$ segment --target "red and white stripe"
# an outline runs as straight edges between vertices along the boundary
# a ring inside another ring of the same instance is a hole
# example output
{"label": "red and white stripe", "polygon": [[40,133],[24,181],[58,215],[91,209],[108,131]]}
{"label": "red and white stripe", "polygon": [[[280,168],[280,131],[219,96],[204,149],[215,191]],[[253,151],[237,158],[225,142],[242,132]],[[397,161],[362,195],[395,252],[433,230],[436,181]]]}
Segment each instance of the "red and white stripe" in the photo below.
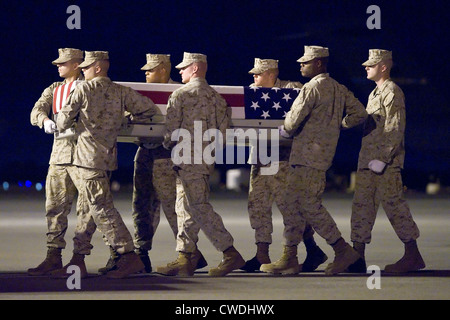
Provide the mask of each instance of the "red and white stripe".
{"label": "red and white stripe", "polygon": [[[149,98],[159,107],[162,114],[166,115],[166,108],[169,97],[171,93],[182,86],[184,84],[171,84],[149,83],[121,82],[115,82],[121,85],[129,87],[137,91],[141,94]],[[244,86],[220,86],[212,85],[211,87],[223,96],[223,97],[232,108],[232,119],[245,119]]]}
{"label": "red and white stripe", "polygon": [[75,80],[75,81],[61,85],[55,88],[53,94],[53,113],[57,115],[65,104],[68,97],[73,90],[80,81],[79,80]]}

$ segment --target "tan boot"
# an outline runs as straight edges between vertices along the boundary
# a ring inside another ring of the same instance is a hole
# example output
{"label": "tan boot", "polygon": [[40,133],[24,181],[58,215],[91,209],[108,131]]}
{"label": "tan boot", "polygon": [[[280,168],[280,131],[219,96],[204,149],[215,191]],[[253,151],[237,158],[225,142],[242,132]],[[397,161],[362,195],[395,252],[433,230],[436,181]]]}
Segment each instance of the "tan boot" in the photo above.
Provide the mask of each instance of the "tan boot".
{"label": "tan boot", "polygon": [[335,257],[334,261],[327,266],[325,270],[325,275],[332,275],[340,273],[345,271],[348,267],[354,263],[359,259],[360,259],[360,255],[341,237],[336,243],[332,245],[333,249],[335,252]]}
{"label": "tan boot", "polygon": [[223,258],[218,267],[210,269],[208,275],[215,277],[219,277],[224,276],[236,269],[243,267],[245,263],[245,261],[237,250],[232,246],[224,251],[223,252]]}
{"label": "tan boot", "polygon": [[63,278],[67,278],[72,274],[67,272],[68,267],[74,265],[79,267],[80,269],[80,279],[84,279],[88,277],[88,273],[86,267],[84,259],[85,259],[85,255],[79,254],[74,253],[72,258],[71,259],[68,264],[66,264],[63,268],[53,271],[50,273],[52,278],[58,279]]}
{"label": "tan boot", "polygon": [[117,262],[117,269],[112,271],[108,272],[106,276],[111,279],[119,279],[124,278],[132,274],[145,270],[145,267],[138,255],[134,251],[126,253],[120,256],[120,258]]}
{"label": "tan boot", "polygon": [[257,252],[255,256],[250,260],[246,261],[245,265],[241,268],[243,270],[248,272],[252,272],[259,271],[262,264],[270,264],[271,262],[269,255],[269,245],[271,244],[267,243],[260,242],[258,243],[257,244]]}
{"label": "tan boot", "polygon": [[196,270],[201,269],[207,266],[208,264],[204,257],[198,248],[196,248],[196,249],[191,255],[191,263],[194,269]]}
{"label": "tan boot", "polygon": [[164,275],[171,276],[185,276],[185,277],[194,275],[194,268],[191,262],[192,254],[184,252],[180,252],[176,260],[170,263],[165,266],[157,267],[156,272]]}
{"label": "tan boot", "polygon": [[386,265],[384,271],[387,272],[397,273],[406,272],[416,271],[425,268],[425,263],[419,251],[417,246],[417,242],[414,240],[409,242],[405,243],[405,252],[403,257],[398,261],[394,264]]}
{"label": "tan boot", "polygon": [[61,249],[59,248],[48,248],[47,255],[44,261],[35,268],[32,268],[28,269],[28,275],[33,276],[39,276],[48,274],[51,272],[62,268],[62,264]]}
{"label": "tan boot", "polygon": [[284,246],[283,253],[279,260],[269,264],[261,264],[260,271],[268,273],[277,274],[285,274],[283,275],[292,274],[296,274],[300,271],[298,259],[297,254],[297,246],[296,245],[292,246]]}

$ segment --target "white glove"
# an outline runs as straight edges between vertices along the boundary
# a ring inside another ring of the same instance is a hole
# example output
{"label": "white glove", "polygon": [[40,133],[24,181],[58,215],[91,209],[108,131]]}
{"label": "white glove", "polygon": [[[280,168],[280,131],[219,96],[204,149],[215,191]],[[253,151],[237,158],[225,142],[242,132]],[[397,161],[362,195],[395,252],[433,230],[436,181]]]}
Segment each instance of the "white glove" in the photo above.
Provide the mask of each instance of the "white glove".
{"label": "white glove", "polygon": [[45,133],[49,134],[53,134],[56,130],[56,126],[55,122],[49,119],[48,119],[44,121],[44,129]]}
{"label": "white glove", "polygon": [[368,165],[369,169],[376,173],[381,173],[384,169],[386,165],[387,164],[379,160],[374,159],[376,160],[371,160]]}
{"label": "white glove", "polygon": [[289,134],[284,130],[284,125],[282,125],[278,127],[279,131],[279,134],[283,137],[289,139],[291,138]]}

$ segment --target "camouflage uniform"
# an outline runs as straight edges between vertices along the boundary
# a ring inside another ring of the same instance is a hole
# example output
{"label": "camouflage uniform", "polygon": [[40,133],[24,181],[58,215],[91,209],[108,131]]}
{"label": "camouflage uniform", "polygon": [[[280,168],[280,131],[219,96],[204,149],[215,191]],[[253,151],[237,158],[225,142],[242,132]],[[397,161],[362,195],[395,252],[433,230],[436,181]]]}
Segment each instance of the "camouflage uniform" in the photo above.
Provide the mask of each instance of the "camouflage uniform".
{"label": "camouflage uniform", "polygon": [[[311,224],[315,231],[324,238],[331,245],[341,238],[341,234],[329,212],[322,205],[321,196],[324,191],[326,179],[326,172],[332,164],[341,128],[350,128],[363,122],[368,115],[363,106],[346,87],[340,84],[330,77],[328,73],[322,73],[317,75],[304,85],[285,118],[284,127],[287,133],[294,137],[289,163],[294,167],[288,178],[288,189],[286,193],[286,203],[288,214],[298,214],[299,210],[303,218]],[[286,234],[288,242],[290,237],[297,243],[298,236]]]}
{"label": "camouflage uniform", "polygon": [[[214,210],[209,201],[209,176],[215,165],[205,163],[203,158],[201,164],[194,164],[194,141],[191,141],[191,162],[177,165],[177,191],[176,210],[178,217],[177,251],[184,252],[195,252],[199,226],[218,251],[223,251],[233,245],[233,239],[230,233],[226,230],[221,217]],[[169,100],[167,108],[166,124],[167,130],[163,144],[167,149],[177,143],[171,141],[172,132],[180,128],[188,130],[194,138],[194,121],[202,121],[202,134],[208,129],[218,129],[224,134],[229,125],[231,112],[225,101],[215,90],[210,87],[204,78],[193,78],[187,84],[173,92]],[[210,143],[203,141],[203,150]]]}
{"label": "camouflage uniform", "polygon": [[[369,115],[365,125],[361,149],[359,156],[355,192],[353,201],[351,225],[352,229],[351,236],[352,241],[363,243],[370,243],[372,231],[380,201],[396,233],[402,242],[408,242],[419,238],[419,230],[411,215],[410,210],[403,196],[403,185],[401,176],[405,155],[404,140],[405,122],[405,105],[403,92],[391,79],[384,81],[380,88],[375,88],[370,95],[368,100],[367,111]],[[369,169],[368,163],[374,158],[388,164],[382,173],[376,173]]]}
{"label": "camouflage uniform", "polygon": [[124,111],[130,112],[135,121],[141,117],[145,119],[157,113],[157,108],[150,99],[144,97],[132,89],[115,84],[107,77],[97,77],[76,87],[68,99],[66,104],[59,114],[57,121],[58,128],[65,129],[71,127],[76,121],[77,143],[75,149],[73,163],[82,178],[81,192],[87,201],[96,225],[116,252],[122,254],[133,251],[134,247],[132,238],[119,213],[114,206],[109,184],[108,171],[117,170],[117,137],[121,127]]}
{"label": "camouflage uniform", "polygon": [[[134,182],[132,206],[133,208],[133,218],[135,230],[135,247],[151,251],[153,238],[160,221],[160,208],[161,206],[175,238],[178,232],[177,221],[177,217],[175,209],[176,195],[176,176],[171,158],[171,152],[167,150],[161,145],[152,149],[146,148],[145,144],[141,144],[138,149],[134,161]],[[170,79],[168,83],[177,83]]]}
{"label": "camouflage uniform", "polygon": [[147,250],[151,250],[152,246],[152,241],[160,220],[160,211],[161,205],[166,217],[175,237],[177,233],[177,219],[175,210],[176,192],[176,177],[170,152],[161,146],[154,149],[148,149],[144,146],[140,146],[135,156],[134,177],[133,200],[132,204],[133,210],[133,218],[135,229],[135,243],[137,248],[141,248]]}
{"label": "camouflage uniform", "polygon": [[[259,163],[251,166],[250,183],[248,202],[248,210],[251,227],[255,230],[255,243],[272,243],[273,224],[272,221],[272,208],[274,200],[283,216],[282,200],[286,186],[286,182],[290,169],[289,162],[288,162],[291,149],[291,145],[282,145],[279,149],[279,171],[274,175],[260,175],[262,165]],[[298,82],[285,81],[277,79],[273,87],[286,88],[301,88],[302,84]],[[308,228],[309,234],[306,236],[311,237],[314,233],[312,229]],[[254,148],[251,148],[250,155],[251,159],[253,156]],[[249,86],[255,86],[254,83]],[[294,229],[292,232],[296,232]]]}
{"label": "camouflage uniform", "polygon": [[[67,246],[64,238],[68,225],[68,221],[67,217],[70,211],[77,192],[77,186],[81,181],[79,176],[76,171],[70,165],[73,160],[73,156],[76,144],[76,140],[72,139],[54,139],[51,154],[45,188],[46,196],[46,217],[48,229],[47,236],[47,244],[48,248],[54,248],[63,249]],[[78,196],[76,209],[78,222],[75,231],[73,252],[77,254],[89,255],[92,248],[91,239],[94,232],[95,232],[96,226],[91,216],[81,193]],[[56,82],[45,89],[40,98],[36,103],[33,108],[30,116],[31,124],[38,127],[43,128],[43,122],[52,112],[53,95],[55,88],[68,82],[65,79],[63,82]],[[84,79],[80,75],[79,80]]]}

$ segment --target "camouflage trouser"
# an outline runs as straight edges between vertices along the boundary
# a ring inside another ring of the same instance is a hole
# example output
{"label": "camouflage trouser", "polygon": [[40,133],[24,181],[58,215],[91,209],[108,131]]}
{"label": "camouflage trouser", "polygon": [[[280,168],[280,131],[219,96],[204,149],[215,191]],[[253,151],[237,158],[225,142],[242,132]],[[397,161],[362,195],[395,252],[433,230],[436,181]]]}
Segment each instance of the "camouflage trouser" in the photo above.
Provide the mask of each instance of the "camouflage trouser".
{"label": "camouflage trouser", "polygon": [[[248,200],[248,210],[251,227],[255,230],[255,243],[272,243],[273,224],[272,221],[272,210],[273,202],[275,202],[279,209],[284,221],[286,216],[285,211],[285,200],[284,198],[287,187],[287,178],[290,172],[291,168],[288,161],[279,161],[279,171],[274,175],[260,175],[260,166],[256,165],[251,165],[250,186]],[[303,240],[313,238],[314,231],[309,225],[303,235]],[[294,224],[301,224],[301,217],[297,211],[297,214],[293,214],[289,216]],[[299,232],[291,229],[292,230],[287,232]]]}
{"label": "camouflage trouser", "polygon": [[92,216],[98,229],[102,232],[108,243],[117,253],[122,254],[130,252],[134,250],[133,239],[116,208],[114,207],[112,195],[110,189],[110,181],[106,171],[97,169],[84,168],[80,167],[75,167],[78,171],[78,173],[81,178],[82,182],[78,193],[82,194],[89,207]]}
{"label": "camouflage trouser", "polygon": [[370,243],[371,239],[371,232],[374,225],[380,201],[394,230],[401,241],[406,242],[419,238],[419,229],[414,221],[407,203],[403,196],[403,186],[400,168],[392,168],[388,167],[382,174],[377,174],[368,169],[364,170],[358,170],[356,180],[355,194],[353,199],[351,223],[351,240],[356,242],[365,243]]}
{"label": "camouflage trouser", "polygon": [[175,211],[176,193],[176,174],[172,167],[173,163],[171,159],[154,159],[152,150],[140,147],[136,155],[134,170],[134,184],[132,204],[135,233],[135,244],[137,248],[141,248],[145,250],[151,250],[153,238],[160,221],[160,207],[162,206],[163,211],[174,234],[175,239],[178,231],[177,222],[177,216]]}
{"label": "camouflage trouser", "polygon": [[[300,228],[303,235],[306,222],[312,226],[314,230],[330,244],[334,243],[342,236],[335,222],[329,213],[323,205],[321,197],[324,191],[326,182],[326,171],[304,166],[295,166],[291,171],[287,178],[288,186],[285,197],[286,201],[286,212],[296,215],[299,211],[303,221],[303,226]],[[287,242],[291,241],[293,243],[298,242],[295,233],[284,234]],[[292,220],[288,220],[285,229],[292,228]]]}
{"label": "camouflage trouser", "polygon": [[[47,236],[47,247],[64,249],[66,245],[64,238],[68,225],[68,215],[71,209],[73,201],[77,193],[77,187],[80,186],[81,180],[76,169],[72,166],[68,165],[50,165],[49,168],[46,181],[46,217],[48,229]],[[83,200],[83,196],[79,193],[76,206],[77,218],[77,224],[75,230],[73,253],[89,255],[92,248],[91,242],[92,236],[96,229],[96,226],[91,216],[87,203]]]}
{"label": "camouflage trouser", "polygon": [[177,193],[176,210],[178,217],[177,251],[186,252],[194,252],[198,239],[198,233],[200,229],[204,232],[206,236],[217,250],[224,251],[233,245],[233,239],[230,233],[227,231],[219,214],[216,213],[209,202],[209,175],[194,173],[182,170],[177,170]]}

